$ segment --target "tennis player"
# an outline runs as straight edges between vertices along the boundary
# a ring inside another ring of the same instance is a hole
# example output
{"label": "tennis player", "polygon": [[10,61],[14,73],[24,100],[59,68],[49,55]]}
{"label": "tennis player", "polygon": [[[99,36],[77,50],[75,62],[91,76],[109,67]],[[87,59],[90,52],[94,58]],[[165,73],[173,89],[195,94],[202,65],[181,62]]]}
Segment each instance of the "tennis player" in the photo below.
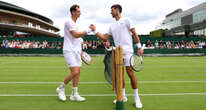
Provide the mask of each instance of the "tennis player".
{"label": "tennis player", "polygon": [[[102,34],[98,32],[95,34],[100,38],[106,41],[110,37],[112,36],[114,40],[115,46],[122,46],[123,50],[123,56],[124,66],[126,66],[126,70],[129,77],[130,78],[132,87],[134,92],[134,96],[136,108],[142,108],[142,104],[139,97],[138,92],[137,80],[131,67],[129,62],[130,58],[133,54],[133,45],[132,34],[134,38],[138,47],[138,54],[143,55],[143,52],[139,38],[139,37],[136,32],[134,25],[130,19],[125,17],[122,17],[121,15],[122,9],[121,5],[117,4],[116,4],[111,7],[111,14],[113,18],[115,18],[116,21],[110,25],[108,32],[106,34]],[[126,102],[127,100],[127,98],[125,92],[125,80],[123,77],[123,101]],[[116,103],[116,100],[114,100],[114,103]],[[124,67],[123,68],[124,70]]]}
{"label": "tennis player", "polygon": [[80,96],[78,92],[78,84],[80,76],[80,70],[82,65],[81,56],[82,49],[81,45],[83,41],[82,37],[86,35],[92,31],[94,31],[94,26],[90,25],[88,29],[85,31],[79,32],[77,28],[76,22],[78,18],[79,18],[81,14],[79,5],[74,5],[70,7],[70,9],[71,17],[65,22],[64,29],[64,37],[63,54],[65,59],[68,67],[69,67],[70,71],[70,73],[66,76],[64,80],[56,90],[58,94],[59,99],[63,101],[66,101],[65,89],[67,84],[72,80],[73,82],[73,86],[72,93],[70,97],[70,100],[73,101],[85,101],[85,98]]}

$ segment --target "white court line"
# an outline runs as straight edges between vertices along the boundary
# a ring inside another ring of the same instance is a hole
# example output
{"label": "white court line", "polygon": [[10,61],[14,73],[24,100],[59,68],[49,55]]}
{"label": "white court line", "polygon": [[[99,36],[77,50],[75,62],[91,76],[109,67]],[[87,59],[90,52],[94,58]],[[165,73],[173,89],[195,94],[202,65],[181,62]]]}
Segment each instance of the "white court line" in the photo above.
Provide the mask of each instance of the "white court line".
{"label": "white court line", "polygon": [[[63,66],[46,66],[40,67],[26,66],[28,67],[24,66],[25,67],[19,66],[10,66],[6,67],[0,67],[2,69],[26,69],[24,68],[31,69],[67,69],[67,67]],[[104,69],[103,65],[102,67],[98,66],[94,66],[90,67],[86,66],[87,67],[83,66],[82,68],[86,68],[86,69],[90,68],[94,69],[99,68],[97,69],[101,68]],[[25,70],[20,70],[23,71]]]}
{"label": "white court line", "polygon": [[[138,94],[141,96],[178,96],[193,95],[206,95],[206,93],[162,93],[160,94]],[[0,94],[0,96],[57,96],[57,94]],[[83,94],[80,96],[86,96],[90,97],[95,96],[115,96],[115,94]],[[135,96],[132,94],[127,94],[127,96]],[[66,95],[69,96],[71,95]]]}
{"label": "white court line", "polygon": [[0,62],[11,62],[15,63],[24,62],[64,62],[64,60],[60,61],[61,60],[16,60],[10,59],[12,60],[0,60]]}
{"label": "white court line", "polygon": [[[140,81],[137,83],[146,84],[161,83],[206,83],[206,81]],[[0,82],[0,84],[59,84],[62,82]],[[99,81],[101,82],[79,82],[79,84],[108,84],[108,82],[103,82]],[[131,82],[127,82],[125,83],[129,83]]]}
{"label": "white court line", "polygon": [[191,60],[191,62],[199,63],[203,63],[206,64],[206,62],[202,61],[199,61]]}

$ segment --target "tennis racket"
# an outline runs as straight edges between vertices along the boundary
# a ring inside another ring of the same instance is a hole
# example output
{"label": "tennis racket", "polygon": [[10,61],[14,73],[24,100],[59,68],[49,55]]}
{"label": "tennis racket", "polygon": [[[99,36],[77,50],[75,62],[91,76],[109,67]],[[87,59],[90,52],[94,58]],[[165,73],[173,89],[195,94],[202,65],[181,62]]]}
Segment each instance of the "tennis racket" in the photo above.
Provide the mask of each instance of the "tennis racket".
{"label": "tennis racket", "polygon": [[81,58],[84,63],[88,65],[91,65],[93,61],[90,55],[87,53],[83,51],[81,54]]}
{"label": "tennis racket", "polygon": [[[137,54],[133,54],[130,58],[130,65],[134,71],[139,72],[143,69],[143,57],[141,55]],[[142,49],[144,50],[145,49],[145,45],[144,43]]]}
{"label": "tennis racket", "polygon": [[143,60],[142,56],[135,54],[133,54],[130,58],[130,65],[134,71],[139,72],[142,70],[143,66]]}

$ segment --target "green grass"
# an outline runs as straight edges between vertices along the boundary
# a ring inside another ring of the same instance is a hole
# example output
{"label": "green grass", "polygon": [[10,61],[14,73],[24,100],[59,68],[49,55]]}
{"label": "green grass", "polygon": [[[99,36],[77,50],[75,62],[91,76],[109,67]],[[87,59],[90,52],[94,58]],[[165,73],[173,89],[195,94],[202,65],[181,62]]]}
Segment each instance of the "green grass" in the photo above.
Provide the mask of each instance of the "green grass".
{"label": "green grass", "polygon": [[[87,96],[90,95],[113,95],[114,93],[111,89],[111,85],[105,84],[104,73],[103,75],[104,70],[103,57],[93,57],[94,61],[91,67],[83,64],[81,74],[79,88],[79,92],[87,98],[86,102],[72,102],[68,100],[64,102],[59,101],[55,90],[59,84],[69,72],[69,69],[67,68],[63,57],[0,57],[0,110],[115,110],[115,105],[111,103],[115,97],[111,96]],[[143,107],[141,110],[202,110],[206,108],[205,101],[206,103],[206,56],[202,57],[144,57],[144,67],[143,72],[135,73],[139,83],[139,92]],[[128,102],[124,103],[125,110],[137,110],[134,106],[133,92],[130,85],[128,76],[124,74],[127,82],[126,87],[126,92],[128,95]],[[71,94],[71,90],[72,84],[70,83],[67,87],[66,91],[67,95]],[[26,95],[39,95],[37,96],[24,96]],[[16,82],[28,82],[26,83],[14,83]],[[50,96],[38,96],[40,95],[52,95]],[[1,96],[3,95],[10,95],[8,96]],[[16,96],[21,95],[23,96]]]}

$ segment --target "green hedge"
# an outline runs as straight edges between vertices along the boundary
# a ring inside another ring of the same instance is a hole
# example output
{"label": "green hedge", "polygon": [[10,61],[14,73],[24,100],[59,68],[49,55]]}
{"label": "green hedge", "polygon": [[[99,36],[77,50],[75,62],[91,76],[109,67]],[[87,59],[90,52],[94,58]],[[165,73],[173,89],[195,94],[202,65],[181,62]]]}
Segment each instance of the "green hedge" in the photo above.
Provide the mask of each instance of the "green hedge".
{"label": "green hedge", "polygon": [[206,53],[206,49],[145,49],[144,52],[146,54],[175,54],[190,53]]}
{"label": "green hedge", "polygon": [[[6,49],[4,48],[0,48],[0,54],[62,54],[62,49],[20,49],[10,48]],[[206,48],[202,49],[145,49],[144,52],[146,54],[170,54],[187,53],[206,53]],[[90,54],[104,54],[105,52],[106,51],[102,48],[100,49],[90,49],[84,50]]]}
{"label": "green hedge", "polygon": [[[192,41],[190,40],[196,41],[200,41],[198,40],[205,41],[206,41],[206,37],[188,37],[190,38],[182,37],[175,37],[177,36],[169,37],[163,37],[159,38],[157,37],[153,37],[142,35],[138,36],[140,37],[141,42],[147,42],[149,39],[151,42],[155,42],[156,40],[160,41],[161,40],[164,42],[168,41],[181,42],[182,40],[187,41]],[[37,40],[41,42],[45,40],[48,42],[54,41],[63,42],[64,37],[63,39],[63,37],[57,38],[49,37],[51,38],[47,37],[38,37],[22,38],[12,38],[8,37],[8,40],[23,40],[21,41],[27,40],[28,42],[28,40],[32,41]],[[99,38],[95,36],[90,36],[92,35],[83,37],[84,41],[89,40],[93,40],[97,41]],[[0,37],[0,42],[4,40],[6,38]],[[111,36],[110,41],[114,42],[113,41],[113,38]],[[136,41],[134,40],[133,40],[134,42]]]}
{"label": "green hedge", "polygon": [[7,48],[0,48],[0,54],[62,54],[62,49],[48,49],[50,48],[44,49],[21,49],[9,48],[5,49]]}

